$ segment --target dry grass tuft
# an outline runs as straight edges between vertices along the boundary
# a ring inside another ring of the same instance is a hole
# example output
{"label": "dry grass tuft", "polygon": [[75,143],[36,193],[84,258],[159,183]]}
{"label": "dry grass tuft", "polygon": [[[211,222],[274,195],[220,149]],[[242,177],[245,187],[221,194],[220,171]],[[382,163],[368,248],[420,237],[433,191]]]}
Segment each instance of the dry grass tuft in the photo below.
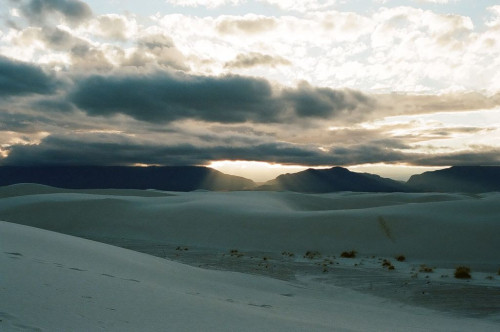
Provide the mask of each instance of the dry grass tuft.
{"label": "dry grass tuft", "polygon": [[346,258],[355,258],[357,253],[355,250],[350,250],[352,251],[345,251],[341,253],[341,257]]}
{"label": "dry grass tuft", "polygon": [[424,264],[420,266],[419,272],[430,273],[434,272],[433,268],[431,267],[429,267]]}
{"label": "dry grass tuft", "polygon": [[317,251],[307,251],[304,255],[303,257],[305,258],[312,259],[319,258],[321,257],[321,253]]}
{"label": "dry grass tuft", "polygon": [[470,279],[471,277],[470,273],[471,271],[469,267],[464,266],[460,266],[458,267],[457,267],[454,274],[455,278],[462,279]]}

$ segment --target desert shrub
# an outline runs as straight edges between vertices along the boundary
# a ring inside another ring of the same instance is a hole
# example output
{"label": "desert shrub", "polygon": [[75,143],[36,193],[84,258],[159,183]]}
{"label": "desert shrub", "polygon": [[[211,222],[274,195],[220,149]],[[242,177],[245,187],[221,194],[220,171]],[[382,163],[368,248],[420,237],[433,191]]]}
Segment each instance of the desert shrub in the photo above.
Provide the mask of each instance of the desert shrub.
{"label": "desert shrub", "polygon": [[304,255],[303,257],[305,258],[312,259],[318,258],[322,256],[321,255],[320,252],[316,251],[307,251]]}
{"label": "desert shrub", "polygon": [[464,266],[460,266],[458,267],[457,267],[454,274],[455,278],[464,279],[469,279],[471,278],[470,271],[471,271],[469,267]]}
{"label": "desert shrub", "polygon": [[346,258],[355,258],[357,253],[356,251],[352,250],[350,251],[345,251],[341,253],[341,257]]}
{"label": "desert shrub", "polygon": [[295,254],[291,252],[285,251],[284,250],[281,254],[284,256],[293,257],[295,256]]}
{"label": "desert shrub", "polygon": [[391,262],[386,259],[384,259],[382,265],[382,266],[386,267],[392,265]]}
{"label": "desert shrub", "polygon": [[243,256],[244,256],[244,254],[235,249],[231,249],[233,250],[230,250],[230,254],[231,256],[235,256],[239,258]]}
{"label": "desert shrub", "polygon": [[396,257],[396,260],[400,262],[402,262],[406,260],[406,257],[404,255],[400,255]]}
{"label": "desert shrub", "polygon": [[420,266],[419,272],[430,273],[434,272],[432,267],[429,267],[424,264]]}
{"label": "desert shrub", "polygon": [[383,268],[384,267],[386,267],[390,270],[394,270],[395,268],[389,260],[385,259],[384,259],[382,263]]}

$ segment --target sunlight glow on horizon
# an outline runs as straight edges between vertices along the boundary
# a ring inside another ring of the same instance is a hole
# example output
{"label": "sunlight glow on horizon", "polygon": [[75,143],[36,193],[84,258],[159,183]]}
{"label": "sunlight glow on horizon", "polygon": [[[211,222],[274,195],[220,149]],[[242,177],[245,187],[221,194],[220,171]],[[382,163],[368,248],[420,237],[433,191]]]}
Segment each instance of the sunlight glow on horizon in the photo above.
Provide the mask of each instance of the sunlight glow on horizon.
{"label": "sunlight glow on horizon", "polygon": [[226,174],[240,176],[251,179],[256,182],[265,182],[273,179],[282,174],[299,172],[311,167],[298,165],[285,165],[273,163],[258,161],[230,160],[221,160],[219,161],[212,161],[207,167],[213,168]]}
{"label": "sunlight glow on horizon", "polygon": [[[244,177],[252,180],[256,182],[265,182],[273,179],[280,175],[288,173],[296,173],[310,168],[317,169],[324,169],[334,167],[336,165],[323,166],[286,165],[259,161],[230,160],[222,160],[218,161],[213,161],[205,166],[217,170],[226,174]],[[340,166],[346,168],[353,172],[377,174],[383,177],[389,178],[400,181],[407,181],[411,175],[418,174],[428,171],[432,171],[449,167],[449,166],[436,167],[426,166],[415,166],[403,164],[393,164],[393,165],[381,163],[370,164],[347,166]]]}

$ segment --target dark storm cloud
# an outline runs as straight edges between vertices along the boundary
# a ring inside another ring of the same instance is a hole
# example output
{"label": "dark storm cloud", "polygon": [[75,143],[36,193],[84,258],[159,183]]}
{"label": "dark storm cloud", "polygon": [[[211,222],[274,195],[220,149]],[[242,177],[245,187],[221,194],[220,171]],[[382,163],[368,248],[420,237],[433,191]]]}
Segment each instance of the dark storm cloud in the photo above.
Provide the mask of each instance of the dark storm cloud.
{"label": "dark storm cloud", "polygon": [[407,153],[395,150],[386,146],[381,142],[355,146],[333,148],[329,151],[323,152],[311,146],[302,146],[285,143],[272,142],[255,145],[240,146],[224,145],[204,147],[192,144],[160,145],[135,141],[115,135],[99,135],[48,136],[38,145],[17,145],[10,148],[8,157],[2,160],[0,164],[5,165],[129,165],[137,163],[169,165],[196,165],[205,164],[213,160],[231,159],[263,161],[287,164],[299,164],[311,166],[330,165],[341,165],[346,166],[359,164],[384,162],[389,164],[403,162],[414,165],[438,166],[459,165],[498,165],[500,161],[498,148],[490,147],[484,147],[480,149],[455,153],[425,154]]}
{"label": "dark storm cloud", "polygon": [[178,74],[163,74],[127,76],[92,76],[79,82],[77,88],[70,96],[71,101],[90,115],[96,115],[107,116],[120,113],[128,115],[138,120],[153,122],[166,122],[184,118],[188,118],[225,123],[252,121],[275,121],[279,116],[279,110],[273,97],[270,84],[262,79],[250,79],[237,76],[213,77],[193,76]]}
{"label": "dark storm cloud", "polygon": [[328,88],[322,88],[314,87],[307,83],[303,82],[297,88],[284,90],[283,95],[284,100],[292,104],[296,114],[301,117],[314,117],[325,118],[334,115],[338,117],[349,117],[351,122],[364,117],[370,111],[374,108],[375,104],[374,100],[359,91],[349,90],[335,90]]}
{"label": "dark storm cloud", "polygon": [[8,157],[2,160],[0,164],[5,165],[96,165],[127,165],[137,163],[172,165],[190,165],[205,164],[212,160],[223,159],[246,159],[268,161],[282,161],[292,163],[298,160],[309,160],[317,154],[313,149],[295,146],[287,143],[262,143],[257,145],[237,146],[232,145],[218,146],[198,146],[188,143],[171,145],[146,143],[132,140],[130,138],[117,135],[95,134],[91,135],[83,135],[61,136],[54,135],[47,137],[38,145],[17,145],[10,147]]}
{"label": "dark storm cloud", "polygon": [[500,161],[500,148],[486,146],[474,147],[467,151],[433,154],[415,153],[406,145],[396,140],[380,140],[357,145],[339,146],[321,150],[315,145],[297,145],[284,142],[256,140],[252,141],[238,140],[226,142],[220,141],[202,145],[188,142],[174,143],[143,141],[139,138],[126,135],[116,134],[88,133],[89,134],[51,135],[45,138],[37,145],[15,145],[7,148],[8,156],[0,161],[0,165],[129,165],[137,163],[167,165],[195,165],[206,164],[214,160],[245,160],[264,161],[285,164],[298,164],[310,166],[335,165],[344,166],[382,162],[387,164],[404,162],[411,165],[441,166],[458,165],[498,165]]}
{"label": "dark storm cloud", "polygon": [[67,113],[75,110],[75,108],[72,104],[56,98],[57,99],[43,99],[35,101],[32,104],[32,108],[38,110],[45,112],[45,113],[50,112],[63,112]]}
{"label": "dark storm cloud", "polygon": [[457,152],[445,154],[434,154],[422,156],[419,156],[410,161],[413,165],[435,166],[447,166],[452,165],[471,166],[475,165],[490,166],[495,166],[500,165],[500,148],[487,146],[472,147],[471,150]]}
{"label": "dark storm cloud", "polygon": [[0,131],[10,131],[19,133],[23,133],[27,131],[32,131],[33,118],[32,116],[28,116],[24,114],[19,114],[10,112],[4,109],[0,109]]}
{"label": "dark storm cloud", "polygon": [[77,0],[31,0],[26,2],[22,0],[22,4],[20,8],[22,13],[33,23],[44,24],[48,16],[56,13],[61,15],[70,22],[80,22],[92,16],[92,11],[88,5],[85,2]]}
{"label": "dark storm cloud", "polygon": [[407,154],[396,149],[407,147],[400,143],[387,141],[377,141],[357,145],[333,147],[328,153],[330,157],[329,163],[328,164],[345,166],[370,163],[395,163],[404,161],[408,158]]}
{"label": "dark storm cloud", "polygon": [[[362,144],[334,147],[327,152],[328,155],[327,162],[322,165],[337,165],[344,166],[375,163],[384,163],[388,164],[401,163],[418,166],[439,166],[462,165],[500,165],[500,148],[492,146],[469,147],[468,149],[456,152],[442,153],[417,153],[412,150],[411,146],[397,140],[389,139],[387,140],[378,140]],[[321,165],[320,162],[315,165]]]}
{"label": "dark storm cloud", "polygon": [[55,78],[47,74],[40,68],[30,64],[14,60],[1,56],[0,57],[0,96],[3,97],[32,94],[51,94],[55,89],[57,84]]}
{"label": "dark storm cloud", "polygon": [[121,113],[142,121],[155,122],[167,122],[188,118],[206,121],[225,123],[252,122],[295,122],[296,118],[361,117],[371,110],[373,101],[362,93],[349,90],[334,90],[326,88],[316,88],[304,83],[295,89],[289,88],[276,92],[269,82],[262,79],[230,75],[219,77],[196,76],[176,73],[157,73],[149,75],[137,75],[93,76],[80,80],[68,99],[92,116],[108,116]]}
{"label": "dark storm cloud", "polygon": [[227,68],[250,68],[256,66],[262,66],[275,67],[279,65],[291,65],[291,62],[284,58],[279,56],[273,56],[256,52],[252,52],[247,54],[238,54],[236,58],[232,61],[226,63],[225,66]]}

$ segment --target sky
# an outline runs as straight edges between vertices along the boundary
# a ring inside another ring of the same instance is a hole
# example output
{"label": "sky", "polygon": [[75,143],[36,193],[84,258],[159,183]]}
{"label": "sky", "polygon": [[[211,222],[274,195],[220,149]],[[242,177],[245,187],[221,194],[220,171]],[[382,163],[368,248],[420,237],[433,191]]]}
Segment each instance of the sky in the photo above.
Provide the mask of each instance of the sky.
{"label": "sky", "polygon": [[370,172],[402,180],[415,173],[457,165],[500,165],[500,6],[497,1],[449,0],[281,0],[145,0],[141,1],[17,0],[0,0],[0,165],[203,165],[258,181],[269,180],[282,173],[299,171],[311,167],[343,166],[355,171]]}

